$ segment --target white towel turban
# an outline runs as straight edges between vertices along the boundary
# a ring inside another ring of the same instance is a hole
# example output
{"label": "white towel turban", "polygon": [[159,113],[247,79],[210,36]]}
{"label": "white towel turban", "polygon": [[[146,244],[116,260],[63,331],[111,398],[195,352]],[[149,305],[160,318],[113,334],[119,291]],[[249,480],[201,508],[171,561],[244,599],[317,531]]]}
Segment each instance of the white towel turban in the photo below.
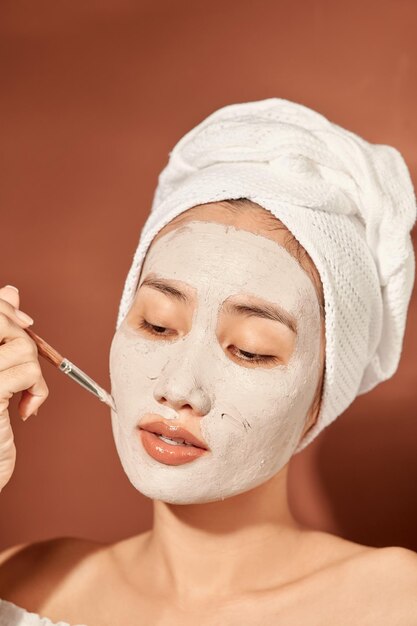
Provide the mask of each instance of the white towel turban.
{"label": "white towel turban", "polygon": [[295,452],[299,452],[351,404],[355,397],[368,391],[394,374],[400,360],[408,306],[414,281],[415,261],[410,233],[416,218],[416,201],[410,175],[402,156],[394,147],[370,143],[303,105],[279,98],[234,104],[218,109],[181,138],[170,153],[168,163],[160,174],[150,214],[145,224],[126,280],[118,314],[117,329],[131,306],[145,253],[157,232],[177,215],[198,204],[245,197],[262,206],[282,221],[307,251],[317,267],[323,286],[325,305],[325,374],[321,407],[317,421],[300,442]]}

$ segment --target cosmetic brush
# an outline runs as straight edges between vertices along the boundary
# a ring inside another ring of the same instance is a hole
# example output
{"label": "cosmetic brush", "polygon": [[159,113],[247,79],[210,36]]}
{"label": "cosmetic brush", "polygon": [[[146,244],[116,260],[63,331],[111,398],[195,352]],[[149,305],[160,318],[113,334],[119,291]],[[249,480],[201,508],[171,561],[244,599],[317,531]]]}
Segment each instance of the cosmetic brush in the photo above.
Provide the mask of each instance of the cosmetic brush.
{"label": "cosmetic brush", "polygon": [[114,400],[110,394],[101,387],[84,372],[61,354],[35,333],[30,328],[24,328],[25,332],[33,339],[37,346],[39,354],[61,371],[67,375],[73,380],[92,393],[102,401],[116,411]]}

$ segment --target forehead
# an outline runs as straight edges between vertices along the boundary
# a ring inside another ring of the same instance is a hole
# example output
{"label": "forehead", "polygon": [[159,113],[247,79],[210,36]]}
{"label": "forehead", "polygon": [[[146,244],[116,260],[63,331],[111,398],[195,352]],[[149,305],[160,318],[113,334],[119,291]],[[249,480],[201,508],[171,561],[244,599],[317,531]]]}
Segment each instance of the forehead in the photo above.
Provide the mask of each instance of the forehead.
{"label": "forehead", "polygon": [[152,243],[145,260],[141,274],[141,281],[150,273],[155,273],[157,277],[184,282],[195,291],[196,296],[206,296],[210,291],[211,297],[221,302],[233,295],[250,295],[282,304],[294,312],[308,302],[318,304],[315,290],[310,278],[294,257],[278,242],[259,234],[227,224],[194,220],[181,225],[165,233]]}
{"label": "forehead", "polygon": [[231,207],[220,201],[218,202],[211,202],[200,205],[196,205],[185,211],[174,218],[158,232],[154,239],[155,242],[166,233],[177,228],[178,226],[191,221],[198,221],[213,222],[228,225],[234,225],[236,228],[262,235],[279,243],[285,246],[288,236],[288,231],[281,222],[266,209],[255,203],[247,201],[245,204],[245,210],[232,211]]}

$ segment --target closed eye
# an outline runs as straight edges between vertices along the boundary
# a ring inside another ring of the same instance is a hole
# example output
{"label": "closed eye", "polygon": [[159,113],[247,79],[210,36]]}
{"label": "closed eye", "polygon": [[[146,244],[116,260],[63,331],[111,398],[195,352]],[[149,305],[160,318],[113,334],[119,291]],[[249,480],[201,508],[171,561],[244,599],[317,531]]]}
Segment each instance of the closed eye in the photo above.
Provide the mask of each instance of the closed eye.
{"label": "closed eye", "polygon": [[[240,360],[251,363],[270,363],[272,364],[277,363],[281,360],[277,357],[272,355],[262,355],[242,350],[233,345],[232,344],[230,352]],[[171,330],[164,327],[151,324],[144,319],[138,324],[141,329],[153,336],[165,337],[170,336],[164,332]]]}
{"label": "closed eye", "polygon": [[161,326],[153,325],[148,322],[144,319],[143,318],[139,324],[139,327],[147,332],[152,335],[161,336],[168,336],[162,331],[168,330],[170,330],[166,328]]}
{"label": "closed eye", "polygon": [[[231,346],[240,354],[233,353],[239,358],[244,361],[252,363],[275,363],[279,362],[279,358],[275,356],[269,355],[262,355],[241,350],[235,346]],[[244,355],[244,358],[243,358],[239,355]]]}

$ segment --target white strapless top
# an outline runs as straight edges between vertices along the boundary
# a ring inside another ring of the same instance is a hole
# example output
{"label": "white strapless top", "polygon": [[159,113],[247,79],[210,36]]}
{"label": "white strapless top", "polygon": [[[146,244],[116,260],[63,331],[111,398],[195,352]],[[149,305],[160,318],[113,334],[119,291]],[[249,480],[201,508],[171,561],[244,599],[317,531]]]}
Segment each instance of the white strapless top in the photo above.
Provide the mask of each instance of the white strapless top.
{"label": "white strapless top", "polygon": [[[43,617],[38,614],[30,612],[8,601],[0,599],[0,626],[71,626],[71,625],[66,622],[61,621],[57,622],[53,622],[46,617]],[[83,624],[74,625],[73,626],[87,626]]]}

